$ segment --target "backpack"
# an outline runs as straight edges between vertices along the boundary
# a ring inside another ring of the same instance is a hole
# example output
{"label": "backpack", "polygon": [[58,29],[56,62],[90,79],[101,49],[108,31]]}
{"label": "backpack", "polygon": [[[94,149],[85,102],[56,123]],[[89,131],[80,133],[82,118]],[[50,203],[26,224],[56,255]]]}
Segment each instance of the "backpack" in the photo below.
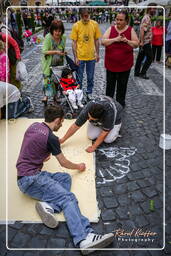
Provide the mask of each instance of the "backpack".
{"label": "backpack", "polygon": [[8,107],[7,117],[5,118],[10,119],[15,119],[24,113],[32,112],[34,109],[34,107],[32,103],[31,98],[27,96],[25,96],[21,97],[17,102],[10,103],[7,105]]}

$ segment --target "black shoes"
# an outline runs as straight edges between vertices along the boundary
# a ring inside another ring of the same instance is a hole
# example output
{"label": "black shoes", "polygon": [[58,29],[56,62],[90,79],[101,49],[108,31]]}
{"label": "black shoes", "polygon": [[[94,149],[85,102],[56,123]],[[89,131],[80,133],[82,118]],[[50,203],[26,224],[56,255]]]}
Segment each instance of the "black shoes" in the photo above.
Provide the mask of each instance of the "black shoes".
{"label": "black shoes", "polygon": [[150,78],[145,74],[139,74],[139,77],[143,79],[148,80]]}
{"label": "black shoes", "polygon": [[148,80],[149,78],[146,74],[136,73],[134,73],[135,78],[136,77],[140,77],[140,78]]}

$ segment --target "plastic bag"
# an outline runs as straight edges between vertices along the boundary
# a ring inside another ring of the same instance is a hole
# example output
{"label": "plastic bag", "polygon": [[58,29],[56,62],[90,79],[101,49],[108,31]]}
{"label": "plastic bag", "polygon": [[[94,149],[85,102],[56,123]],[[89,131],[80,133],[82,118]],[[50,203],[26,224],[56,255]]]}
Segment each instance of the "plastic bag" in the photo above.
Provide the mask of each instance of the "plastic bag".
{"label": "plastic bag", "polygon": [[23,61],[19,61],[17,64],[16,69],[16,80],[21,81],[26,81],[28,78],[28,74],[25,63]]}

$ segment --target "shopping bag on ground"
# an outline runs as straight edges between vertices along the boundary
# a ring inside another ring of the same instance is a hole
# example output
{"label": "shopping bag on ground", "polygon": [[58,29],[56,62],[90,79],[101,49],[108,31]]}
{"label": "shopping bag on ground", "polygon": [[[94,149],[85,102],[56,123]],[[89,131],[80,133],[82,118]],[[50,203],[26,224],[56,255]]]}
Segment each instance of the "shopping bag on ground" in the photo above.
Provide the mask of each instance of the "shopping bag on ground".
{"label": "shopping bag on ground", "polygon": [[21,81],[26,81],[28,78],[28,74],[25,63],[23,61],[19,61],[17,64],[16,69],[16,80]]}

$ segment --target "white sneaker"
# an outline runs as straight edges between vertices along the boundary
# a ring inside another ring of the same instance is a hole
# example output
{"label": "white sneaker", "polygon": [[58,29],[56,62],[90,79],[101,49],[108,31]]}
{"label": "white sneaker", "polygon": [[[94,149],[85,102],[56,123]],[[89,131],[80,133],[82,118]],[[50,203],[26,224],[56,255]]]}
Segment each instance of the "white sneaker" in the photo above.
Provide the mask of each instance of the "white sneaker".
{"label": "white sneaker", "polygon": [[81,108],[85,107],[84,106],[81,102],[78,102],[77,105]]}
{"label": "white sneaker", "polygon": [[48,227],[52,228],[56,228],[58,226],[58,222],[53,214],[54,214],[54,211],[52,207],[45,202],[37,202],[35,206],[36,209],[43,223]]}
{"label": "white sneaker", "polygon": [[73,110],[74,109],[78,109],[78,106],[76,104],[72,103]]}
{"label": "white sneaker", "polygon": [[[80,242],[80,246],[81,252],[83,255],[87,255],[95,251],[97,247],[98,248],[103,248],[109,245],[113,241],[114,237],[113,233],[109,233],[104,235],[95,234],[93,233],[89,233],[86,238],[86,239]],[[91,249],[92,247],[92,250],[87,250],[90,249]]]}

